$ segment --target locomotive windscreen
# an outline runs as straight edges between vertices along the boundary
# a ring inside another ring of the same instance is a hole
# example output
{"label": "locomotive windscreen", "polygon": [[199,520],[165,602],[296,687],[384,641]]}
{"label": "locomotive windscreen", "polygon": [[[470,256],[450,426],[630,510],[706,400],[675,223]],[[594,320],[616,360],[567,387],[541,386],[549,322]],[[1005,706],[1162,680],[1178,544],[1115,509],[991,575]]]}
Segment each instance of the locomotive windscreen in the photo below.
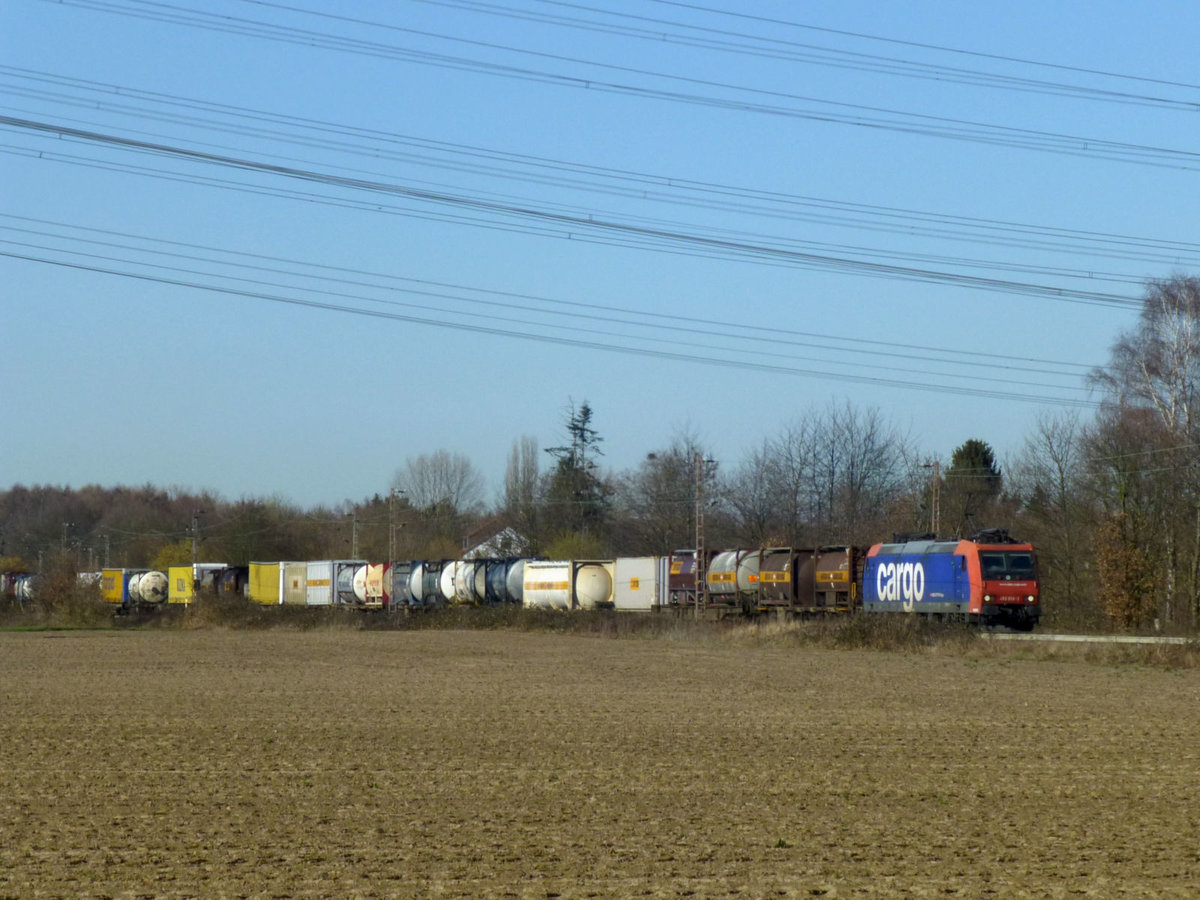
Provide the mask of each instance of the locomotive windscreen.
{"label": "locomotive windscreen", "polygon": [[987,580],[1033,580],[1035,576],[1035,564],[1033,554],[1027,551],[987,551],[979,553],[983,578]]}

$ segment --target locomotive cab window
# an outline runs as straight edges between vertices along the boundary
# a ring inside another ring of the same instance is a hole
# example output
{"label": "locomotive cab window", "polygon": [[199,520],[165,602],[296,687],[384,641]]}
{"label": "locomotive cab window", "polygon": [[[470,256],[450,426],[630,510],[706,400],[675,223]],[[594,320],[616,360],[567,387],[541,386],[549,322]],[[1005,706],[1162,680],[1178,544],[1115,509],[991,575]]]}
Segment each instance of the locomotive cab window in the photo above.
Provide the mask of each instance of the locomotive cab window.
{"label": "locomotive cab window", "polygon": [[979,553],[983,578],[987,580],[1030,580],[1035,577],[1034,562],[1032,553],[1021,551]]}
{"label": "locomotive cab window", "polygon": [[1035,565],[1033,555],[1027,552],[1009,552],[1005,554],[1008,572],[1014,580],[1029,580],[1035,578]]}

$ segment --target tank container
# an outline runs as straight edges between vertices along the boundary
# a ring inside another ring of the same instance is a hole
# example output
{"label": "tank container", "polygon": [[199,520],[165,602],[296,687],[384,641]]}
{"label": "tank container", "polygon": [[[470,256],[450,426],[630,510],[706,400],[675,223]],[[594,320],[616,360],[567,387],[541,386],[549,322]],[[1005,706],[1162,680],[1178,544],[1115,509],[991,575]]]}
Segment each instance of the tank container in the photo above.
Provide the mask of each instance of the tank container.
{"label": "tank container", "polygon": [[[167,601],[169,584],[167,575],[160,571],[146,571],[139,576],[137,582],[137,600],[145,604],[159,604]],[[131,597],[133,592],[131,588]]]}
{"label": "tank container", "polygon": [[367,564],[366,570],[364,603],[370,608],[380,608],[388,606],[391,602],[393,585],[392,565],[388,563]]}
{"label": "tank container", "polygon": [[524,572],[529,560],[523,559],[517,559],[508,567],[506,578],[506,602],[517,603],[523,603]]}
{"label": "tank container", "polygon": [[412,601],[416,605],[422,605],[424,601],[424,590],[425,562],[421,561],[415,561],[412,565],[409,578],[409,591]]}
{"label": "tank container", "polygon": [[526,607],[568,610],[577,608],[590,609],[612,604],[612,561],[528,561],[524,568],[523,603]]}
{"label": "tank container", "polygon": [[440,573],[438,583],[438,591],[440,595],[440,601],[446,603],[453,603],[456,597],[455,590],[455,580],[456,566],[454,561],[445,561]]}
{"label": "tank container", "polygon": [[761,559],[759,550],[728,550],[717,554],[708,567],[707,574],[709,594],[716,599],[731,601],[739,594],[757,592]]}
{"label": "tank container", "polygon": [[[366,563],[360,560],[334,561],[334,574],[335,602],[344,605],[359,605],[356,589],[356,579],[358,578],[360,569],[365,569]],[[362,575],[362,581],[358,582],[361,586],[365,580],[365,570]]]}

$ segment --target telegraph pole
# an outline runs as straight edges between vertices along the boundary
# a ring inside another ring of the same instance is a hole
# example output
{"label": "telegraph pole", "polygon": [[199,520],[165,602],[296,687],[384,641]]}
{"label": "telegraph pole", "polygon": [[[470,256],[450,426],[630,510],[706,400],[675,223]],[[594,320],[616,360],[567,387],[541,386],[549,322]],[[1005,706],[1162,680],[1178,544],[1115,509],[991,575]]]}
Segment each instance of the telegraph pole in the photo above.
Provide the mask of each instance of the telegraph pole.
{"label": "telegraph pole", "polygon": [[407,493],[403,490],[398,488],[392,488],[389,497],[389,563],[394,565],[396,557],[395,547],[397,527],[395,523],[395,507],[397,496]]}
{"label": "telegraph pole", "polygon": [[931,531],[936,538],[938,534],[940,525],[940,461],[936,460],[932,462],[931,501]]}
{"label": "telegraph pole", "polygon": [[203,511],[199,509],[193,509],[192,513],[191,528],[191,542],[193,573],[198,562],[199,522],[199,518]]}
{"label": "telegraph pole", "polygon": [[713,461],[696,452],[694,457],[695,479],[695,577],[696,581],[694,609],[696,617],[700,616],[701,608],[707,606],[708,595],[704,535],[704,480],[708,464]]}

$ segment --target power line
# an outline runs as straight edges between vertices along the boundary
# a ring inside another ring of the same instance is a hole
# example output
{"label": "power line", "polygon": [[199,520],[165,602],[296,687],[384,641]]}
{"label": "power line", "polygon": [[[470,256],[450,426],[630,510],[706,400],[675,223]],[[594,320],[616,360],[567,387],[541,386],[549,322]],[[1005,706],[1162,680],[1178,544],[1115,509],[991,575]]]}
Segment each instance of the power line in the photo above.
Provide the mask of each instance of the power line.
{"label": "power line", "polygon": [[[476,12],[523,21],[543,23],[581,30],[757,57],[852,70],[1071,98],[1189,111],[1200,111],[1200,102],[1009,75],[839,49],[781,38],[777,28],[771,36],[749,34],[559,0],[541,0],[542,4],[604,16],[603,21],[539,12],[476,0],[414,0],[429,5]],[[249,4],[305,13],[297,7],[263,0],[241,0]],[[747,16],[743,17],[774,25],[788,24],[797,29],[811,26]],[[843,36],[887,40],[865,35],[816,28]],[[1131,77],[1092,71],[1086,74],[1117,78]],[[1010,63],[1035,64],[1013,58],[993,57]],[[690,9],[717,13],[721,11],[686,5]],[[337,16],[347,21],[368,24],[358,18]],[[640,23],[636,25],[618,24],[621,20]],[[1192,86],[1175,84],[1177,88]]]}
{"label": "power line", "polygon": [[537,222],[566,230],[567,234],[616,235],[623,239],[643,240],[699,250],[708,255],[771,260],[789,264],[911,280],[932,282],[1074,302],[1132,307],[1142,305],[1136,298],[1106,292],[1060,287],[821,254],[734,238],[711,237],[699,234],[554,211],[361,178],[356,178],[149,142],[60,125],[0,115],[0,126],[81,140],[85,142],[304,181],[404,198],[412,201]]}
{"label": "power line", "polygon": [[1061,406],[1093,408],[1099,404],[1084,399],[995,390],[983,387],[960,386],[851,374],[833,375],[824,369],[807,369],[783,365],[621,345],[610,343],[523,332],[456,321],[452,322],[405,314],[288,296],[124,270],[92,264],[76,263],[23,253],[0,251],[0,256],[77,270],[123,277],[141,281],[196,289],[293,306],[424,325],[430,325],[492,336],[512,337],[527,341],[552,344],[717,367],[900,388],[936,393],[951,394]]}
{"label": "power line", "polygon": [[1074,73],[1093,75],[1192,90],[1200,90],[1200,85],[1176,81],[1113,72],[1109,71],[965,49],[876,35],[869,33],[818,26],[782,19],[726,10],[678,0],[647,0],[647,2],[769,24],[922,49]]}
{"label": "power line", "polygon": [[[1200,244],[1075,229],[1067,229],[834,200],[682,178],[678,176],[609,168],[389,133],[300,117],[290,116],[4,66],[0,65],[0,76],[87,92],[87,96],[75,97],[58,92],[0,85],[0,91],[56,103],[134,116],[140,123],[150,119],[255,137],[472,174],[654,202],[912,236],[918,235],[993,246],[1023,248],[1181,265],[1189,255],[1200,257]],[[189,113],[200,109],[222,119],[202,119]],[[141,131],[141,136],[167,140],[167,136]],[[1103,274],[1087,269],[1088,280]],[[853,248],[868,253],[883,253],[869,248]],[[346,142],[347,136],[371,143]],[[102,127],[86,121],[86,127]]]}
{"label": "power line", "polygon": [[[0,224],[0,230],[155,255],[172,261],[178,259],[345,285],[353,288],[384,289],[432,299],[448,300],[493,308],[568,317],[573,331],[582,320],[660,329],[666,325],[672,335],[695,334],[706,338],[710,346],[729,339],[749,341],[756,356],[770,355],[762,347],[815,348],[876,358],[895,358],[929,364],[969,366],[971,379],[982,362],[994,371],[1002,370],[1073,377],[1085,366],[1058,361],[1017,358],[1008,355],[903,344],[851,337],[803,332],[780,327],[765,335],[759,328],[714,320],[555,299],[335,267],[92,228],[66,225],[0,213],[0,218],[79,231],[109,239],[71,236],[34,228]],[[53,252],[59,248],[0,239],[7,243]],[[115,261],[114,257],[69,250],[76,255]],[[203,274],[235,278],[247,283],[253,279],[211,271]],[[164,264],[127,259],[121,261],[170,269]],[[232,261],[182,251],[197,251],[231,257]],[[256,281],[260,285],[291,288],[295,285]],[[842,365],[863,365],[836,358],[825,361]],[[551,325],[555,323],[523,321],[519,324]],[[536,301],[540,306],[512,302],[516,300]],[[909,365],[903,370],[915,374],[921,371]],[[118,243],[110,238],[132,240],[138,243]],[[1032,368],[1029,363],[1058,368]],[[297,267],[314,270],[315,274],[299,271]],[[466,295],[482,294],[499,300]],[[831,341],[847,346],[831,347]]]}
{"label": "power line", "polygon": [[[646,77],[734,94],[730,97],[643,86],[576,75],[568,75],[331,35],[315,30],[291,27],[148,0],[129,0],[123,5],[115,0],[57,0],[59,4],[121,14],[143,19],[375,57],[398,59],[420,64],[569,87],[723,109],[773,115],[1096,159],[1192,170],[1200,168],[1200,152],[1057,133],[808,97],[791,93],[590,60],[365,20],[359,23],[420,38],[439,40],[561,63],[586,66],[627,76]],[[308,10],[296,10],[306,15],[332,20],[337,15]],[[798,103],[817,104],[821,109],[779,105]],[[738,94],[767,98],[760,100],[736,99]]]}

